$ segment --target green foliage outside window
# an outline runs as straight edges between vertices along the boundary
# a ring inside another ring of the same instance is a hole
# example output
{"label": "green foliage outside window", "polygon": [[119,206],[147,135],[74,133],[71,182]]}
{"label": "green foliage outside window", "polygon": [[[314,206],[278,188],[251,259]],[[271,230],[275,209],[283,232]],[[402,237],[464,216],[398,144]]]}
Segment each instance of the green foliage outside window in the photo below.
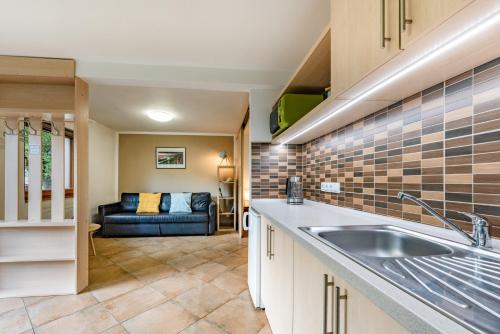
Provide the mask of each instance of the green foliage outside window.
{"label": "green foliage outside window", "polygon": [[[51,180],[51,167],[52,163],[51,148],[51,133],[47,131],[42,131],[41,140],[42,145],[41,149],[42,157],[42,190],[50,190]],[[25,185],[27,186],[28,175],[29,165],[28,157],[29,153],[29,134],[28,129],[26,126],[23,130],[24,144],[24,159]]]}

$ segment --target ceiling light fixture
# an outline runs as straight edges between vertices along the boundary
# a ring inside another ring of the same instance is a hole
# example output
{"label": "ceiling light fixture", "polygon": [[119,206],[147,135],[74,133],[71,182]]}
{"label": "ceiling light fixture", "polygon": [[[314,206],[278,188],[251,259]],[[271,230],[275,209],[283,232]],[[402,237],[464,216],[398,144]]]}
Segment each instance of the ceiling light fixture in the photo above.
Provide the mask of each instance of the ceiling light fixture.
{"label": "ceiling light fixture", "polygon": [[150,110],[146,112],[146,115],[151,119],[158,122],[167,122],[171,121],[174,117],[174,115],[168,111],[160,110],[154,109],[156,110]]}
{"label": "ceiling light fixture", "polygon": [[444,43],[439,45],[411,63],[407,66],[389,75],[375,84],[353,99],[331,110],[331,112],[308,127],[280,143],[281,144],[285,144],[302,135],[308,132],[337,114],[351,107],[377,91],[399,79],[410,72],[415,70],[436,57],[450,50],[464,42],[476,36],[483,31],[500,21],[500,10],[496,10],[484,19],[468,27],[450,38]]}

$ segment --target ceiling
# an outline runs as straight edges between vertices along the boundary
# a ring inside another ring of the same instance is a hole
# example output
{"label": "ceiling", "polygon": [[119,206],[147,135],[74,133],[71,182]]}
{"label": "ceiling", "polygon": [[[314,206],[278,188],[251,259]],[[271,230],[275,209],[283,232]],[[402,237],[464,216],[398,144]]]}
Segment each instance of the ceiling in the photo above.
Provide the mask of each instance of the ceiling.
{"label": "ceiling", "polygon": [[[119,131],[154,131],[235,133],[239,128],[248,104],[248,92],[254,89],[277,89],[284,85],[329,22],[329,0],[106,0],[67,1],[53,0],[2,1],[0,13],[0,54],[75,59],[77,75],[90,82],[91,118]],[[178,118],[169,123],[155,123],[144,116],[144,111],[152,107],[163,107],[176,113]]]}
{"label": "ceiling", "polygon": [[294,70],[329,21],[329,0],[140,0],[88,0],[84,1],[36,0],[20,0],[16,1],[2,1],[0,16],[0,54],[73,58],[79,60],[98,62],[158,65],[173,65],[262,70]]}
{"label": "ceiling", "polygon": [[[200,133],[234,134],[240,126],[248,105],[248,93],[240,92],[228,92],[204,90],[146,87],[113,86],[105,85],[92,85],[90,92],[90,117],[96,121],[120,132],[138,131],[147,132],[177,132]],[[144,113],[149,109],[162,109],[173,113],[175,117],[171,122],[161,123],[149,119]]]}

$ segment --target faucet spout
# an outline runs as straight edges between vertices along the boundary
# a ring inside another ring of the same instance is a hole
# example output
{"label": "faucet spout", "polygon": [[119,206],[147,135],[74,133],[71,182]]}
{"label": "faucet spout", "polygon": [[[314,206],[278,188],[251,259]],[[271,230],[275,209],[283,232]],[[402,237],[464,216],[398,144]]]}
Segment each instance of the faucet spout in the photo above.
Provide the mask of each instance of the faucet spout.
{"label": "faucet spout", "polygon": [[409,194],[403,192],[399,192],[397,196],[400,200],[407,199],[419,205],[441,222],[453,230],[458,233],[465,239],[474,247],[479,247],[479,241],[474,238],[464,231],[457,225],[451,221],[447,219],[435,211],[435,210],[422,200],[416,197]]}

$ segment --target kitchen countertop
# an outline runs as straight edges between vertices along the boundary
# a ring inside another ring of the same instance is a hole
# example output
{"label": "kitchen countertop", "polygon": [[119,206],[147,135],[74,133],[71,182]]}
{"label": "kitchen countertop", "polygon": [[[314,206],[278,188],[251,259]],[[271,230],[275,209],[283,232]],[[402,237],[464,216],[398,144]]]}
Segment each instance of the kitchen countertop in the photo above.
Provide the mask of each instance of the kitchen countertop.
{"label": "kitchen countertop", "polygon": [[[251,208],[267,218],[278,227],[285,231],[296,241],[300,242],[324,262],[331,266],[331,270],[346,280],[355,288],[361,292],[376,305],[397,320],[412,333],[471,333],[469,330],[425,304],[379,276],[297,228],[303,226],[375,225],[388,224],[462,243],[463,239],[454,231],[428,225],[410,222],[398,219],[306,200],[304,205],[287,205],[286,200],[276,199],[257,199],[251,201]],[[494,239],[493,244],[495,251],[500,251],[500,240]]]}

